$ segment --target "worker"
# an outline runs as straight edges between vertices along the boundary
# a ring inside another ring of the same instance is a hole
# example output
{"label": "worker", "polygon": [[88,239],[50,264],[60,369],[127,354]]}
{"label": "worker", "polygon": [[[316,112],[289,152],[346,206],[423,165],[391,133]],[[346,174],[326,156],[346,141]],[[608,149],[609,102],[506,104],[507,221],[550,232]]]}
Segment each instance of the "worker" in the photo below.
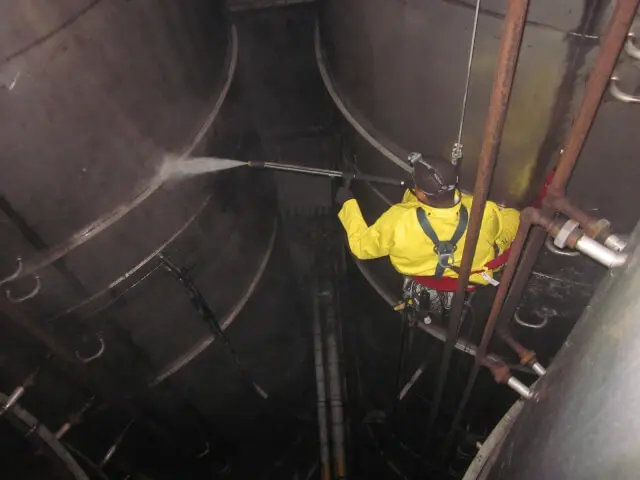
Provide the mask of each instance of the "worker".
{"label": "worker", "polygon": [[[400,203],[391,206],[373,225],[368,226],[364,219],[357,201],[348,187],[342,185],[337,192],[336,201],[341,207],[338,215],[346,232],[351,251],[360,261],[389,256],[391,263],[399,273],[407,277],[404,284],[405,299],[412,298],[418,303],[417,294],[428,292],[432,302],[438,293],[444,310],[450,309],[452,296],[457,286],[457,278],[464,248],[469,217],[473,200],[472,196],[460,192],[457,187],[458,177],[455,167],[443,158],[424,158],[421,154],[413,153],[409,157],[413,175],[414,190],[407,189]],[[493,275],[505,262],[519,225],[519,213],[516,209],[504,208],[489,200],[485,208],[477,246],[472,264],[469,291],[479,285],[498,284]]]}

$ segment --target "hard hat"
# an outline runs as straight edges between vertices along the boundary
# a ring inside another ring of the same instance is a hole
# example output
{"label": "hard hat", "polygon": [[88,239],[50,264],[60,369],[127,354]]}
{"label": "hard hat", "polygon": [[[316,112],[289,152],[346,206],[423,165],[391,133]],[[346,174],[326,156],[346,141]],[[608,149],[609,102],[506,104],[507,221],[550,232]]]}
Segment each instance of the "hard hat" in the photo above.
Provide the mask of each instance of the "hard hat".
{"label": "hard hat", "polygon": [[409,154],[408,159],[413,168],[413,178],[417,187],[429,196],[438,197],[448,193],[454,191],[458,183],[458,175],[455,166],[443,158],[435,157],[424,158],[421,153],[414,152]]}

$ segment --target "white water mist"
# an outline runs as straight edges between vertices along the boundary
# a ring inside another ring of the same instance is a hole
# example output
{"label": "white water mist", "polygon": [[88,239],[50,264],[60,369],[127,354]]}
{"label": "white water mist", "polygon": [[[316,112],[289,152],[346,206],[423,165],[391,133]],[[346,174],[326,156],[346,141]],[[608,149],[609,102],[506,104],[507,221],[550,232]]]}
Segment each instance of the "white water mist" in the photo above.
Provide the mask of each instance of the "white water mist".
{"label": "white water mist", "polygon": [[214,157],[189,157],[185,159],[167,156],[159,172],[160,177],[164,180],[180,179],[186,177],[226,170],[247,165],[246,162],[237,160]]}

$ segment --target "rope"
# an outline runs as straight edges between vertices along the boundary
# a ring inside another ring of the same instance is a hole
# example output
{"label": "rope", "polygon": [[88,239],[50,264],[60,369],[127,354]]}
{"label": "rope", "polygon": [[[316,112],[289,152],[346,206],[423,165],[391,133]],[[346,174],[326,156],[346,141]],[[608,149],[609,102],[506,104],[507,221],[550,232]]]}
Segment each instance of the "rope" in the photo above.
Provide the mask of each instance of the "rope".
{"label": "rope", "polygon": [[471,74],[471,70],[474,54],[476,36],[479,17],[480,7],[481,0],[477,0],[476,5],[473,28],[469,53],[465,86],[463,98],[461,115],[457,139],[457,141],[454,145],[452,153],[452,163],[456,166],[463,155],[462,135],[465,117]]}

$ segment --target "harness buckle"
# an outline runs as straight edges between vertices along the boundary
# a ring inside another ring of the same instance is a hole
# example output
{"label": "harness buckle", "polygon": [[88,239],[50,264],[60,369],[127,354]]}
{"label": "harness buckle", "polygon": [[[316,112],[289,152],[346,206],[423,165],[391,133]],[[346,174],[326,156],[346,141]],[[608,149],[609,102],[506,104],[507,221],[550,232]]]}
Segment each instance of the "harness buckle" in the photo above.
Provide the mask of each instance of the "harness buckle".
{"label": "harness buckle", "polygon": [[438,265],[445,269],[452,267],[454,264],[454,253],[457,249],[457,245],[450,242],[440,242],[436,247],[434,244],[434,251],[438,256]]}

